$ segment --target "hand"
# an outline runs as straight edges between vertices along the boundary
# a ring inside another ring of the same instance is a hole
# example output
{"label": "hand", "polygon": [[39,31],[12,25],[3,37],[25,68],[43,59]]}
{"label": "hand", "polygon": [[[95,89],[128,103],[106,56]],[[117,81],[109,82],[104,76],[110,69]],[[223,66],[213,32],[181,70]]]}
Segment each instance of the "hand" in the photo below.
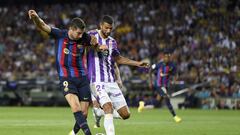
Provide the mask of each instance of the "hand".
{"label": "hand", "polygon": [[120,89],[123,88],[123,84],[121,80],[116,80],[117,83]]}
{"label": "hand", "polygon": [[148,63],[146,62],[139,62],[138,67],[149,68],[150,67]]}
{"label": "hand", "polygon": [[30,10],[28,11],[29,19],[31,19],[37,17],[39,17],[35,10]]}
{"label": "hand", "polygon": [[106,45],[101,45],[99,46],[98,47],[98,51],[102,53],[103,56],[107,57],[109,54],[108,46]]}
{"label": "hand", "polygon": [[103,51],[108,50],[108,46],[106,45],[100,45],[99,48],[100,51]]}
{"label": "hand", "polygon": [[90,44],[93,45],[97,45],[98,44],[97,39],[95,36],[91,35],[91,39]]}

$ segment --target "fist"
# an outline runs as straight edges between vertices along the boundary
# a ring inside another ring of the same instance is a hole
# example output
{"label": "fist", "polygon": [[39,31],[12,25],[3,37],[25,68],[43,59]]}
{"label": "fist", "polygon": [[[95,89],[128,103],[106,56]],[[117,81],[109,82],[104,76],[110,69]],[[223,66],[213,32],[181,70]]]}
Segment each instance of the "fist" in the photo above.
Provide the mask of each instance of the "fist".
{"label": "fist", "polygon": [[90,43],[91,45],[95,45],[98,44],[97,39],[95,36],[91,35],[91,39]]}
{"label": "fist", "polygon": [[146,62],[139,62],[138,66],[141,67],[145,68],[149,68],[149,64]]}
{"label": "fist", "polygon": [[38,17],[38,15],[35,10],[29,10],[28,13],[30,19],[35,18],[33,17]]}
{"label": "fist", "polygon": [[99,48],[100,51],[103,51],[108,50],[108,46],[106,45],[100,45]]}

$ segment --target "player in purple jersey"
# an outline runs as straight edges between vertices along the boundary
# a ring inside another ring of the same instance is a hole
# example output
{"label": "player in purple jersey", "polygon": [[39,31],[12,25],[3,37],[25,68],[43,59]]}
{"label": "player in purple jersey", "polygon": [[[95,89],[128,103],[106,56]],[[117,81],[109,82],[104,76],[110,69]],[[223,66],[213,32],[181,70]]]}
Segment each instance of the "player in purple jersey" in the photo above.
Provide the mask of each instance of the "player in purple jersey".
{"label": "player in purple jersey", "polygon": [[89,34],[96,37],[99,44],[106,44],[108,47],[108,55],[104,56],[98,53],[91,50],[88,53],[88,66],[90,81],[91,89],[92,93],[98,101],[103,109],[104,113],[104,124],[105,130],[107,135],[115,135],[115,132],[113,122],[113,113],[115,108],[122,119],[127,119],[130,117],[130,113],[124,97],[116,81],[114,68],[115,62],[118,64],[124,64],[141,67],[148,67],[148,63],[137,61],[131,60],[127,58],[120,55],[120,51],[118,49],[116,40],[110,36],[110,34],[113,28],[114,22],[112,16],[105,15],[101,20],[100,25],[100,29],[93,30],[89,31]]}
{"label": "player in purple jersey", "polygon": [[[177,116],[174,110],[170,101],[169,95],[168,95],[167,91],[169,87],[170,83],[171,76],[175,76],[174,75],[176,72],[176,68],[175,64],[171,61],[170,62],[170,58],[171,54],[169,50],[165,50],[164,52],[164,56],[163,61],[161,61],[157,64],[153,64],[150,69],[150,82],[152,85],[152,79],[151,75],[152,71],[156,70],[157,72],[156,80],[157,90],[158,94],[164,99],[165,99],[165,102],[175,121],[176,123],[181,122],[181,118]],[[140,101],[139,105],[138,112],[140,112],[143,110],[144,106],[144,102],[142,101]]]}
{"label": "player in purple jersey", "polygon": [[[92,95],[93,112],[93,115],[95,119],[95,123],[94,128],[100,128],[100,122],[101,116],[105,116],[103,115],[105,114],[103,110],[100,106],[100,104],[99,104],[97,99]],[[117,83],[120,89],[124,88],[123,87],[123,84],[120,76],[120,72],[117,64],[115,63],[114,67],[115,73],[115,80]],[[113,118],[116,119],[121,119],[121,117],[118,112],[114,109],[113,112]]]}
{"label": "player in purple jersey", "polygon": [[[56,57],[56,65],[60,81],[60,87],[66,99],[70,106],[75,118],[76,122],[74,127],[80,127],[83,131],[85,135],[91,135],[91,132],[87,123],[86,119],[88,110],[89,102],[91,98],[89,82],[87,75],[87,70],[85,66],[86,62],[84,53],[85,47],[89,46],[94,48],[96,50],[101,51],[107,49],[106,45],[99,46],[96,41],[95,37],[91,36],[85,32],[85,24],[83,20],[79,18],[74,18],[71,22],[68,30],[62,30],[55,28],[51,27],[44,22],[33,9],[28,11],[29,17],[33,21],[37,28],[53,37],[58,41],[55,47]],[[74,134],[73,132],[69,134]]]}

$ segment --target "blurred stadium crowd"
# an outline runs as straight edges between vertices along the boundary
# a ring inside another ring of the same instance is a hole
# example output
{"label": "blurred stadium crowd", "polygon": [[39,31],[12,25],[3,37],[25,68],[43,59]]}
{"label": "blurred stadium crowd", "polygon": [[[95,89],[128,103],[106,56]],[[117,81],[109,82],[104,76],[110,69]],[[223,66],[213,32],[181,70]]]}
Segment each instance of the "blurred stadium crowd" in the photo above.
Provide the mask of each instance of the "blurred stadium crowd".
{"label": "blurred stadium crowd", "polygon": [[[100,17],[104,14],[112,15],[116,21],[116,26],[114,30],[113,37],[117,39],[121,54],[132,59],[139,60],[145,60],[154,63],[158,62],[161,57],[161,53],[164,48],[169,48],[174,49],[172,59],[177,63],[179,80],[183,81],[187,84],[195,84],[203,82],[209,82],[209,86],[201,88],[196,94],[199,98],[214,97],[240,97],[240,52],[240,4],[238,1],[216,0],[179,0],[175,1],[161,0],[142,0],[138,1],[117,1],[113,2],[95,1],[87,3],[71,2],[63,4],[55,3],[43,3],[39,5],[33,5],[29,4],[0,6],[0,18],[1,22],[0,31],[0,80],[36,79],[44,79],[55,80],[57,76],[55,68],[54,51],[54,40],[48,40],[37,31],[32,23],[28,18],[27,13],[28,9],[35,9],[44,20],[47,23],[60,28],[66,28],[72,17],[81,17],[87,23],[88,29],[97,28]],[[127,81],[132,78],[139,78],[146,81],[146,74],[140,72],[134,68],[127,66],[120,66],[120,69],[123,81]]]}

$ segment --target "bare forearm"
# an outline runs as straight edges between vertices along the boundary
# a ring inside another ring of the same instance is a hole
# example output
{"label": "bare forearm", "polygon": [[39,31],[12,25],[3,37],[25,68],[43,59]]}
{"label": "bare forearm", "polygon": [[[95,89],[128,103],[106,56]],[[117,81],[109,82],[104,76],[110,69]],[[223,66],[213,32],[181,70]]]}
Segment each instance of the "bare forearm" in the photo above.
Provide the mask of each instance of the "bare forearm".
{"label": "bare forearm", "polygon": [[122,64],[134,66],[139,66],[139,62],[137,61],[132,60],[124,57],[123,56],[119,56],[116,58],[116,62],[119,64]]}
{"label": "bare forearm", "polygon": [[32,19],[34,23],[37,27],[38,28],[43,31],[49,33],[51,32],[51,30],[50,26],[49,26],[46,24],[45,23],[40,17],[33,17]]}
{"label": "bare forearm", "polygon": [[120,76],[120,72],[118,67],[116,63],[115,63],[114,67],[115,71],[115,75],[117,80],[121,80]]}

